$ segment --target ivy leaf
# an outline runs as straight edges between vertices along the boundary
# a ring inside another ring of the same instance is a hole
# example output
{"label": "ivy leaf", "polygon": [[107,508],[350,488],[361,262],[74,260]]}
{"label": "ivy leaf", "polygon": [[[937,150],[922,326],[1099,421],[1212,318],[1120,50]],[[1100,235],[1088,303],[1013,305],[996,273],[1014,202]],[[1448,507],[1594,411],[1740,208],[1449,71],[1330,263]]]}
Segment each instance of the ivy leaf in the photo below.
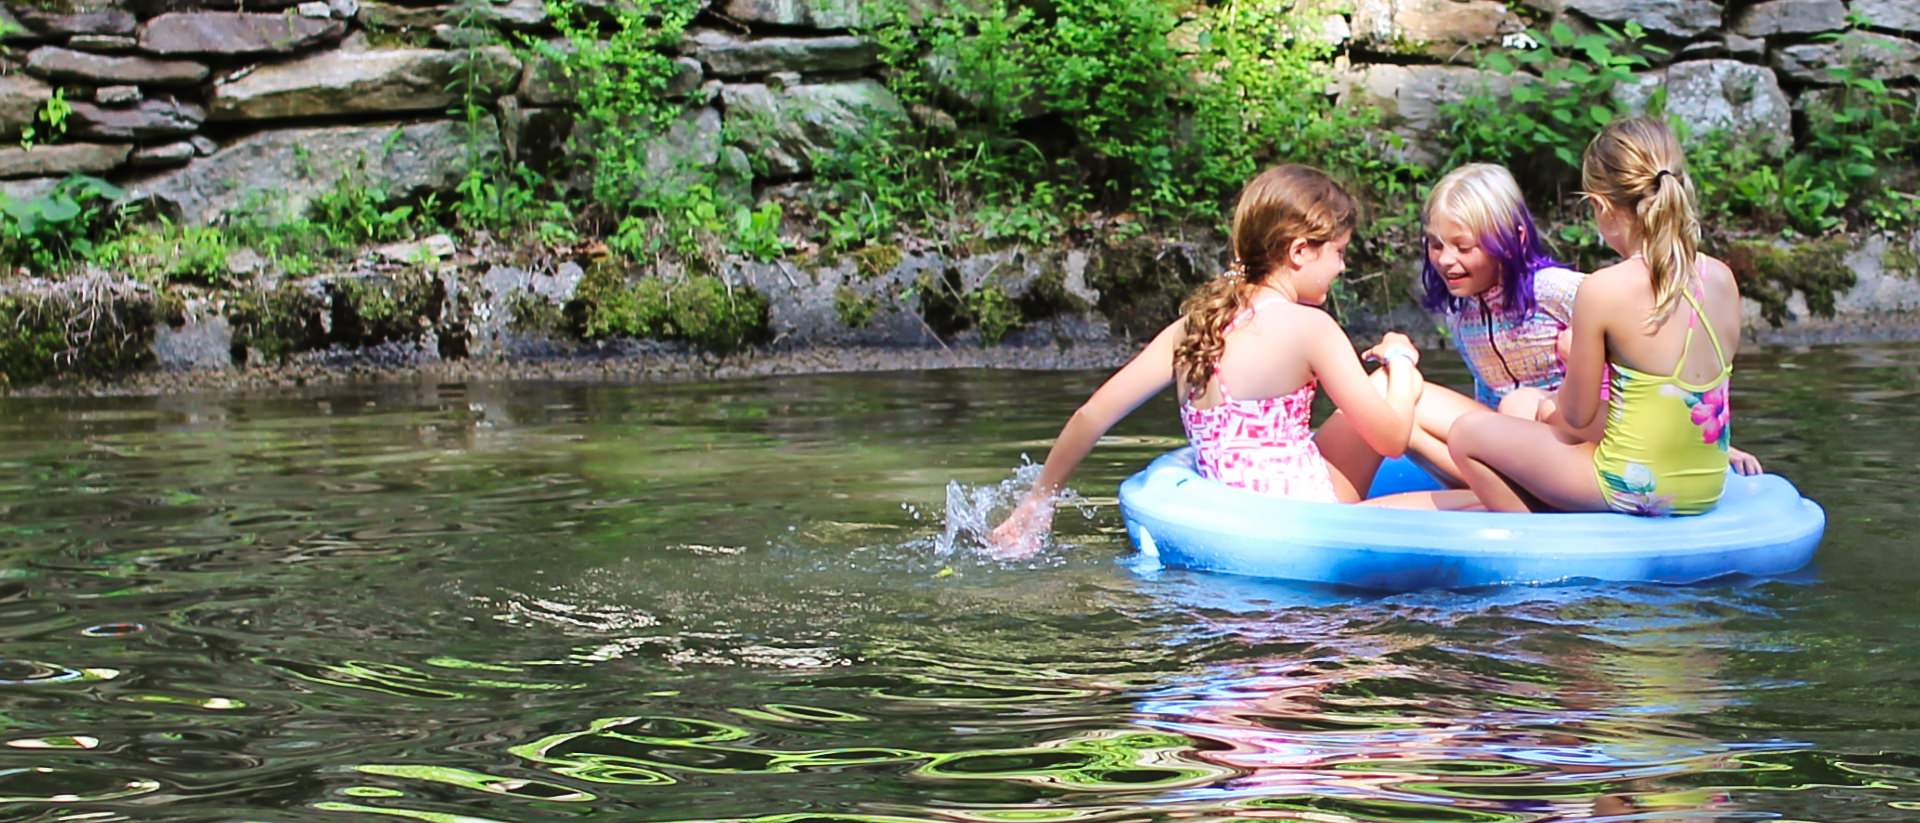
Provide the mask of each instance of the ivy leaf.
{"label": "ivy leaf", "polygon": [[1555,21],[1549,29],[1550,37],[1555,45],[1563,48],[1573,44],[1576,38],[1574,31],[1565,21]]}
{"label": "ivy leaf", "polygon": [[78,216],[81,210],[78,202],[68,196],[62,194],[49,197],[41,203],[40,215],[46,222],[67,222]]}

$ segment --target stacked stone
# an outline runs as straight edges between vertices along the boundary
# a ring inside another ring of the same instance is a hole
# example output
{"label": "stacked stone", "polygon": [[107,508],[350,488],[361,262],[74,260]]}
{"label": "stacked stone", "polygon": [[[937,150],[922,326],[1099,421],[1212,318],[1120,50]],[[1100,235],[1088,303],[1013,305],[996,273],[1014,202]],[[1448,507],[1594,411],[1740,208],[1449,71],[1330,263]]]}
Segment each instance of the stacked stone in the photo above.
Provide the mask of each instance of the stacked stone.
{"label": "stacked stone", "polygon": [[[337,41],[345,34],[352,6],[315,3],[282,13],[223,11],[164,12],[142,19],[120,4],[83,5],[69,8],[25,7],[10,10],[7,28],[8,73],[0,78],[0,138],[18,137],[58,90],[71,108],[59,143],[0,149],[0,177],[102,173],[179,165],[212,153],[218,145],[199,134],[208,120],[216,73],[248,62],[294,54]],[[43,125],[39,139],[49,137]]]}
{"label": "stacked stone", "polygon": [[[269,197],[276,208],[296,208],[355,166],[388,191],[408,195],[452,188],[470,150],[505,151],[548,171],[572,129],[571,91],[552,62],[536,56],[525,67],[513,51],[500,45],[467,46],[474,25],[541,40],[562,51],[542,0],[509,0],[466,7],[426,0],[247,0],[186,0],[167,4],[80,0],[85,5],[60,13],[25,7],[11,11],[0,100],[0,189],[17,197],[35,195],[70,173],[106,175],[185,220],[203,222]],[[810,174],[811,157],[836,145],[840,135],[906,117],[899,102],[873,77],[877,51],[850,30],[860,23],[857,0],[720,0],[709,6],[681,43],[670,93],[694,102],[682,120],[648,151],[656,182],[667,185],[717,166],[747,179],[750,155],[762,159],[760,179],[792,179]],[[22,149],[16,140],[58,88],[73,108],[63,138]],[[459,103],[454,80],[470,66],[487,115],[477,132],[448,112]]]}
{"label": "stacked stone", "polygon": [[[768,183],[810,175],[813,156],[834,149],[843,135],[863,133],[888,121],[905,121],[906,115],[898,99],[872,76],[878,64],[876,48],[850,30],[861,23],[858,0],[722,0],[685,33],[675,60],[679,69],[668,85],[668,94],[693,103],[679,121],[648,148],[648,165],[654,187],[669,188],[691,181],[711,169],[720,169],[722,181],[754,178]],[[565,126],[572,94],[550,60],[532,60],[515,95],[503,108],[509,141],[520,153],[536,158],[554,156],[571,130]],[[559,39],[548,41],[548,50],[565,51],[570,45]],[[760,173],[753,175],[749,158],[759,158]],[[759,37],[741,30],[769,32]]]}
{"label": "stacked stone", "polygon": [[[500,0],[462,8],[452,0],[41,0],[16,2],[0,24],[6,35],[0,76],[0,190],[29,195],[74,172],[105,175],[190,221],[204,221],[263,198],[293,209],[357,164],[386,191],[410,195],[451,188],[471,151],[504,152],[548,171],[573,128],[572,91],[551,61],[488,44],[469,50],[466,26],[477,24],[565,49],[541,0]],[[1472,68],[1477,51],[1523,42],[1521,31],[1563,21],[1582,33],[1637,20],[1672,58],[1615,91],[1617,103],[1633,108],[1664,81],[1670,110],[1702,132],[1719,128],[1751,133],[1782,153],[1794,143],[1794,106],[1817,105],[1836,81],[1827,67],[1857,61],[1870,76],[1910,88],[1920,71],[1920,4],[1913,0],[1530,0],[1359,0],[1319,6],[1317,35],[1341,47],[1342,94],[1385,108],[1387,125],[1409,137],[1415,159],[1433,161],[1446,154],[1441,104],[1505,82]],[[906,111],[881,83],[876,48],[859,36],[861,0],[709,0],[674,54],[679,69],[668,90],[692,105],[648,151],[655,184],[672,187],[717,167],[725,179],[805,182],[815,157],[834,150],[846,134],[877,135],[888,122],[951,123],[940,111]],[[73,108],[64,138],[23,150],[16,140],[58,88]],[[487,111],[476,129],[452,113],[467,66]],[[925,14],[941,0],[914,0]],[[1326,0],[1301,0],[1302,15]]]}
{"label": "stacked stone", "polygon": [[[1491,0],[1359,0],[1350,20],[1352,58],[1341,85],[1347,99],[1380,105],[1387,113],[1387,124],[1410,140],[1414,158],[1431,162],[1447,153],[1441,106],[1481,91],[1502,92],[1506,84],[1527,79],[1493,77],[1473,68],[1476,51],[1501,46],[1526,46],[1521,31],[1563,21],[1579,33],[1596,32],[1600,23],[1618,29],[1633,20],[1645,28],[1651,41],[1666,48],[1671,61],[1640,73],[1638,82],[1615,89],[1615,102],[1628,110],[1642,109],[1658,85],[1666,84],[1668,112],[1685,121],[1695,134],[1723,130],[1751,138],[1781,155],[1794,145],[1794,112],[1827,99],[1838,80],[1828,67],[1858,65],[1867,76],[1910,87],[1920,78],[1920,5],[1912,0],[1768,0],[1724,3],[1713,0],[1524,0],[1525,21],[1511,5]],[[1864,21],[1862,28],[1851,25],[1850,15]]]}

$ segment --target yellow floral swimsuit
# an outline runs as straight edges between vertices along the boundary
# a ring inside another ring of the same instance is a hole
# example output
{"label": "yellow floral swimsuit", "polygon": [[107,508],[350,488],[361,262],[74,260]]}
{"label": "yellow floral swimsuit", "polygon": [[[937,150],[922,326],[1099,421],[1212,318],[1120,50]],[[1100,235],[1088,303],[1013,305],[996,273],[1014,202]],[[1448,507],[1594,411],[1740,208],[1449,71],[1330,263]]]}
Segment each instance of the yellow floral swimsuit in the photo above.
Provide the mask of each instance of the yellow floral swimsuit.
{"label": "yellow floral swimsuit", "polygon": [[[1728,391],[1733,368],[1694,294],[1681,291],[1693,311],[1675,374],[1664,376],[1642,373],[1613,361],[1608,423],[1593,456],[1600,492],[1613,510],[1638,515],[1654,516],[1700,514],[1712,509],[1722,494],[1729,466],[1730,414]],[[1691,384],[1680,377],[1697,326],[1704,326],[1721,368],[1716,378],[1705,384]]]}

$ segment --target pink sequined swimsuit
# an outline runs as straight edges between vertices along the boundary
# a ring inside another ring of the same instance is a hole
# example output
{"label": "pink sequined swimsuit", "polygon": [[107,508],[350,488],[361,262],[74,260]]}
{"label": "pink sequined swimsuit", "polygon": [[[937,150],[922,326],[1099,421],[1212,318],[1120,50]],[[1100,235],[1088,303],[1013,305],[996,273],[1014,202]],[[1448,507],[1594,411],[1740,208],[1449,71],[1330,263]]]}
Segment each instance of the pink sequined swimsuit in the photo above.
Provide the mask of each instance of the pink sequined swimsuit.
{"label": "pink sequined swimsuit", "polygon": [[[1214,377],[1221,398],[1217,404],[1204,409],[1193,407],[1190,396],[1181,402],[1182,424],[1195,451],[1198,472],[1205,477],[1260,493],[1313,501],[1338,502],[1329,469],[1314,442],[1310,416],[1317,383],[1311,380],[1288,395],[1250,400],[1233,399],[1216,363]],[[1229,335],[1264,303],[1257,303],[1236,317],[1224,332]]]}

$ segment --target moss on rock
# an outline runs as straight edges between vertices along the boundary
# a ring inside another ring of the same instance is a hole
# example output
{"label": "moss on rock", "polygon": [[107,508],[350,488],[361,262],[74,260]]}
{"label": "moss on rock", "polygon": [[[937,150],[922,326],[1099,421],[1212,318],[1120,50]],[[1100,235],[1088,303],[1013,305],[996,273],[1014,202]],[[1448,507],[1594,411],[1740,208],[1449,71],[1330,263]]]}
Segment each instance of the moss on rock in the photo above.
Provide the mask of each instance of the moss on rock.
{"label": "moss on rock", "polygon": [[1831,318],[1835,314],[1837,297],[1857,284],[1857,276],[1847,265],[1845,259],[1851,248],[1847,240],[1835,237],[1811,241],[1795,246],[1781,247],[1761,242],[1736,242],[1727,250],[1726,261],[1738,280],[1743,295],[1758,302],[1768,323],[1777,328],[1789,319],[1788,302],[1795,290],[1803,294],[1808,310],[1814,315]]}
{"label": "moss on rock", "polygon": [[989,345],[997,344],[1006,334],[1022,325],[1024,318],[1019,305],[999,286],[986,284],[964,295],[964,306],[968,319],[979,330],[983,342]]}
{"label": "moss on rock", "polygon": [[1193,288],[1215,273],[1194,265],[1190,255],[1168,247],[1165,238],[1137,237],[1120,242],[1100,250],[1090,259],[1086,275],[1088,285],[1100,294],[1098,309],[1112,324],[1115,331],[1133,338],[1149,338],[1179,315],[1179,305]]}
{"label": "moss on rock", "polygon": [[732,287],[714,275],[694,275],[673,281],[657,277],[628,278],[623,270],[610,264],[592,268],[580,284],[572,313],[578,335],[588,339],[623,337],[683,340],[711,350],[730,351],[766,339],[768,327],[766,298],[746,286]]}
{"label": "moss on rock", "polygon": [[567,322],[563,308],[539,294],[524,291],[516,292],[508,299],[508,329],[521,334],[547,336],[557,336],[567,332]]}
{"label": "moss on rock", "polygon": [[1899,242],[1892,242],[1882,257],[1882,265],[1888,272],[1912,279],[1920,278],[1920,251],[1916,251],[1914,246]]}
{"label": "moss on rock", "polygon": [[246,362],[252,354],[268,361],[281,361],[292,353],[322,348],[327,344],[327,323],[331,305],[323,290],[298,283],[284,283],[275,287],[254,289],[241,295],[229,305],[228,320],[234,330],[234,362]]}
{"label": "moss on rock", "polygon": [[337,341],[360,345],[370,345],[388,341],[417,339],[437,322],[444,299],[443,286],[438,278],[418,271],[390,278],[382,276],[343,278],[330,285],[330,309],[332,316],[332,337]]}
{"label": "moss on rock", "polygon": [[834,303],[835,313],[842,325],[852,329],[862,329],[867,327],[872,321],[877,309],[877,301],[870,296],[863,295],[851,288],[843,285],[836,289]]}
{"label": "moss on rock", "polygon": [[857,271],[863,278],[872,279],[883,275],[897,267],[904,259],[904,253],[898,245],[888,244],[877,244],[864,247],[852,252]]}
{"label": "moss on rock", "polygon": [[946,337],[970,328],[978,330],[982,343],[989,345],[997,344],[1009,333],[1024,324],[1028,319],[1019,303],[1001,284],[985,281],[970,291],[965,288],[960,270],[948,268],[938,273],[928,272],[921,274],[912,290],[919,296],[920,313],[928,328],[941,337]]}
{"label": "moss on rock", "polygon": [[152,345],[156,310],[150,294],[111,288],[65,288],[49,294],[16,293],[0,296],[0,385],[20,386],[38,383],[57,376],[107,377],[147,367],[154,361]]}

